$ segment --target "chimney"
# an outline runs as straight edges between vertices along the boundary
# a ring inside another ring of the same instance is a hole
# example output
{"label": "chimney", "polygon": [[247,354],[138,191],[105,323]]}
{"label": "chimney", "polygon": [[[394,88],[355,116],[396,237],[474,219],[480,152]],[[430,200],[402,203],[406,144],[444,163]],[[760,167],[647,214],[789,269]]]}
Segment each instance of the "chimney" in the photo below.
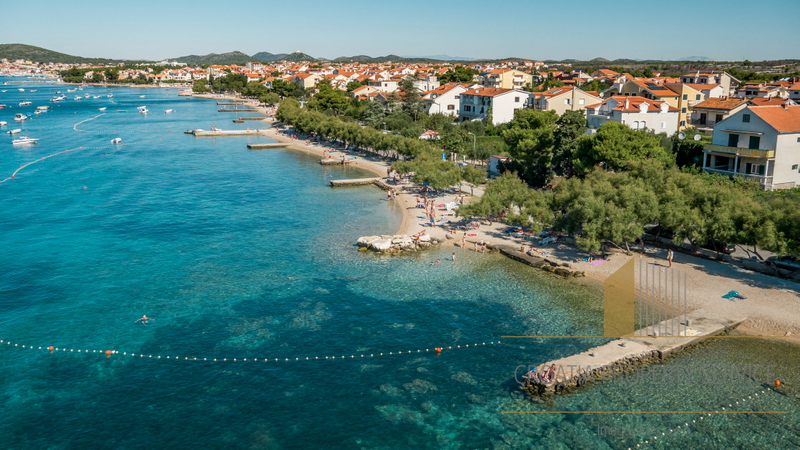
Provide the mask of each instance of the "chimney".
{"label": "chimney", "polygon": [[624,107],[626,110],[629,109],[630,105],[629,99],[626,98],[625,100],[625,104]]}

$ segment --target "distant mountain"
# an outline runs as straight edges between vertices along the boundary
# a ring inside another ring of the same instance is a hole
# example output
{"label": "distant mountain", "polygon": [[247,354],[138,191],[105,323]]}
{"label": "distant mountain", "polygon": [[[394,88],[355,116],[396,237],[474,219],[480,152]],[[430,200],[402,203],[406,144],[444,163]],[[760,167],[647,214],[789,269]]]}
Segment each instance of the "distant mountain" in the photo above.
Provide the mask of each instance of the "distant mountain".
{"label": "distant mountain", "polygon": [[212,53],[205,55],[191,55],[175,58],[169,58],[170,61],[189,64],[217,64],[221,65],[238,64],[245,64],[254,61],[254,58],[244,53],[236,51],[218,54]]}
{"label": "distant mountain", "polygon": [[88,58],[70,55],[38,47],[22,44],[0,44],[0,59],[8,59],[9,61],[22,60],[28,60],[38,63],[56,63],[95,64],[99,65],[108,64],[112,64],[126,61],[120,59]]}
{"label": "distant mountain", "polygon": [[374,62],[375,58],[365,55],[355,55],[357,56],[348,57],[342,56],[334,59],[333,62]]}
{"label": "distant mountain", "polygon": [[279,54],[274,54],[267,52],[260,52],[253,55],[252,54],[252,58],[256,60],[266,62],[270,62],[280,60],[288,55],[283,53]]}
{"label": "distant mountain", "polygon": [[591,60],[589,61],[592,62],[608,62],[610,61],[606,59],[601,57],[598,57]]}
{"label": "distant mountain", "polygon": [[680,58],[676,61],[712,61],[712,59],[704,56],[690,56],[688,57]]}
{"label": "distant mountain", "polygon": [[424,59],[444,61],[471,61],[475,59],[473,58],[465,57],[451,56],[444,54],[439,55],[421,56],[411,56],[407,55],[402,58],[409,59]]}
{"label": "distant mountain", "polygon": [[280,60],[290,62],[297,62],[306,61],[311,62],[316,61],[316,58],[299,51],[296,51],[288,55],[283,56]]}

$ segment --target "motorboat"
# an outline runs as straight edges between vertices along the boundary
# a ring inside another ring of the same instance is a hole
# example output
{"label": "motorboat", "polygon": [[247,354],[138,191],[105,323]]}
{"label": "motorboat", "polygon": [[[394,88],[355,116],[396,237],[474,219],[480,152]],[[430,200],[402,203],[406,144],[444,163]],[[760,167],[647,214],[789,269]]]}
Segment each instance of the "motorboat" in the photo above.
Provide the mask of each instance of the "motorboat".
{"label": "motorboat", "polygon": [[8,105],[2,104],[0,104],[0,109],[6,108],[7,106]]}
{"label": "motorboat", "polygon": [[29,90],[29,92],[37,92],[37,90]]}
{"label": "motorboat", "polygon": [[49,106],[38,106],[36,109],[40,111],[45,111],[49,110]]}
{"label": "motorboat", "polygon": [[73,99],[77,101],[84,99],[83,98],[83,97],[78,96]]}
{"label": "motorboat", "polygon": [[137,107],[138,112],[142,114],[145,114],[149,113],[146,106],[139,106],[141,107]]}
{"label": "motorboat", "polygon": [[19,103],[19,106],[29,106],[33,103],[29,101],[24,101]]}
{"label": "motorboat", "polygon": [[145,98],[145,95],[140,95],[139,98]]}
{"label": "motorboat", "polygon": [[0,127],[6,126],[8,123],[4,121],[0,121]]}
{"label": "motorboat", "polygon": [[27,119],[27,117],[26,115],[21,113],[17,113],[15,116],[14,120],[18,122],[19,122],[23,121]]}
{"label": "motorboat", "polygon": [[175,111],[171,109],[167,109],[166,111],[165,109],[165,113],[169,114],[174,112]]}
{"label": "motorboat", "polygon": [[30,138],[27,136],[23,137],[12,140],[12,144],[15,145],[34,144],[38,142],[39,138]]}
{"label": "motorboat", "polygon": [[102,107],[97,110],[99,111],[104,111],[108,108],[106,107]]}
{"label": "motorboat", "polygon": [[89,94],[85,94],[84,97],[84,98],[88,98],[86,99],[90,98],[90,95]]}
{"label": "motorboat", "polygon": [[97,96],[93,96],[94,99],[98,99],[102,97],[98,95]]}
{"label": "motorboat", "polygon": [[25,92],[25,89],[23,88],[19,88],[18,91],[21,92]]}
{"label": "motorboat", "polygon": [[122,139],[118,137],[111,140],[112,145],[113,144],[118,144],[122,143]]}
{"label": "motorboat", "polygon": [[17,134],[21,132],[23,130],[19,129],[13,129],[9,131],[8,130],[7,134]]}

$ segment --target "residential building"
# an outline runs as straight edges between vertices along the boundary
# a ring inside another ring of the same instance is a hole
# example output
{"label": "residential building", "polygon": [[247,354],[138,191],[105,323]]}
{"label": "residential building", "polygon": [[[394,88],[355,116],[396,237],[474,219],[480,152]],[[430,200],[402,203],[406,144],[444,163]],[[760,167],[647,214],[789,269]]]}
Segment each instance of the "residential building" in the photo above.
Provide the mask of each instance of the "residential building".
{"label": "residential building", "polygon": [[458,116],[460,111],[460,96],[469,89],[469,84],[453,83],[447,83],[434,89],[422,93],[424,104],[428,113],[431,114],[441,113],[449,116]]}
{"label": "residential building", "polygon": [[789,98],[795,101],[800,102],[800,82],[796,82],[790,86],[787,90]]}
{"label": "residential building", "polygon": [[732,114],[737,112],[747,106],[747,101],[741,98],[729,97],[723,97],[721,98],[710,98],[694,105],[691,115],[690,125],[695,127],[698,131],[707,135],[711,135],[715,124],[721,122]]}
{"label": "residential building", "polygon": [[587,106],[587,126],[598,128],[607,122],[612,121],[621,123],[635,130],[651,130],[657,133],[665,133],[670,136],[678,131],[678,109],[663,101],[650,99],[638,96],[625,96],[617,95],[606,99],[600,103]]}
{"label": "residential building", "polygon": [[698,72],[682,75],[680,82],[687,84],[718,84],[722,86],[724,96],[733,96],[741,83],[741,81],[724,71],[696,71]]}
{"label": "residential building", "polygon": [[561,116],[565,111],[572,110],[580,110],[585,109],[587,105],[597,104],[604,100],[595,92],[587,92],[573,86],[564,86],[552,88],[544,92],[530,94],[530,107],[537,110],[544,111],[552,110]]}
{"label": "residential building", "polygon": [[292,80],[299,88],[304,89],[314,88],[316,85],[322,78],[320,75],[308,73],[309,72],[298,72]]}
{"label": "residential building", "polygon": [[686,128],[689,124],[693,107],[708,98],[706,95],[713,93],[722,94],[722,88],[718,85],[687,84],[681,83],[677,84],[667,84],[666,87],[678,94],[676,107],[679,109],[679,130]]}
{"label": "residential building", "polygon": [[464,92],[461,96],[459,121],[485,120],[491,112],[492,122],[495,125],[508,122],[513,119],[515,110],[524,108],[528,103],[529,93],[524,91],[519,90],[496,88],[479,88]]}
{"label": "residential building", "polygon": [[763,190],[789,189],[800,185],[800,106],[787,106],[773,106],[747,107],[731,115],[715,126],[712,142],[704,147],[703,171],[733,176],[740,176],[757,181]]}
{"label": "residential building", "polygon": [[521,90],[525,85],[533,82],[533,75],[514,69],[494,69],[483,74],[483,85],[490,88],[513,89]]}
{"label": "residential building", "polygon": [[759,98],[773,98],[775,97],[784,98],[788,97],[788,92],[787,88],[780,84],[776,83],[749,83],[740,87],[737,93],[738,96],[752,98],[752,97]]}

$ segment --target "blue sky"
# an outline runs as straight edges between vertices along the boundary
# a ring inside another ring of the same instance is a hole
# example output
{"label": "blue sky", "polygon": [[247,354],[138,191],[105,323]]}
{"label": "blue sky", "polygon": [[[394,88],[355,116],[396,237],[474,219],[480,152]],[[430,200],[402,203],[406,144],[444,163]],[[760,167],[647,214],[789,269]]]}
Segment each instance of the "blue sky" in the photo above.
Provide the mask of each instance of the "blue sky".
{"label": "blue sky", "polygon": [[499,2],[468,0],[409,0],[394,2],[355,0],[293,2],[266,0],[242,0],[231,2],[200,0],[140,0],[129,2],[85,0],[77,2],[46,0],[7,1],[0,12],[0,43],[24,43],[79,56],[154,60],[191,54],[219,53],[236,50],[252,55],[257,52],[286,53],[299,50],[316,57],[331,58],[364,54],[375,57],[390,54],[422,56],[444,54],[474,58],[587,59],[597,58],[671,59],[702,55],[717,60],[800,59],[800,0],[782,0],[703,2],[676,0],[669,2],[618,0],[614,2],[575,0],[568,3],[536,0],[506,0]]}

